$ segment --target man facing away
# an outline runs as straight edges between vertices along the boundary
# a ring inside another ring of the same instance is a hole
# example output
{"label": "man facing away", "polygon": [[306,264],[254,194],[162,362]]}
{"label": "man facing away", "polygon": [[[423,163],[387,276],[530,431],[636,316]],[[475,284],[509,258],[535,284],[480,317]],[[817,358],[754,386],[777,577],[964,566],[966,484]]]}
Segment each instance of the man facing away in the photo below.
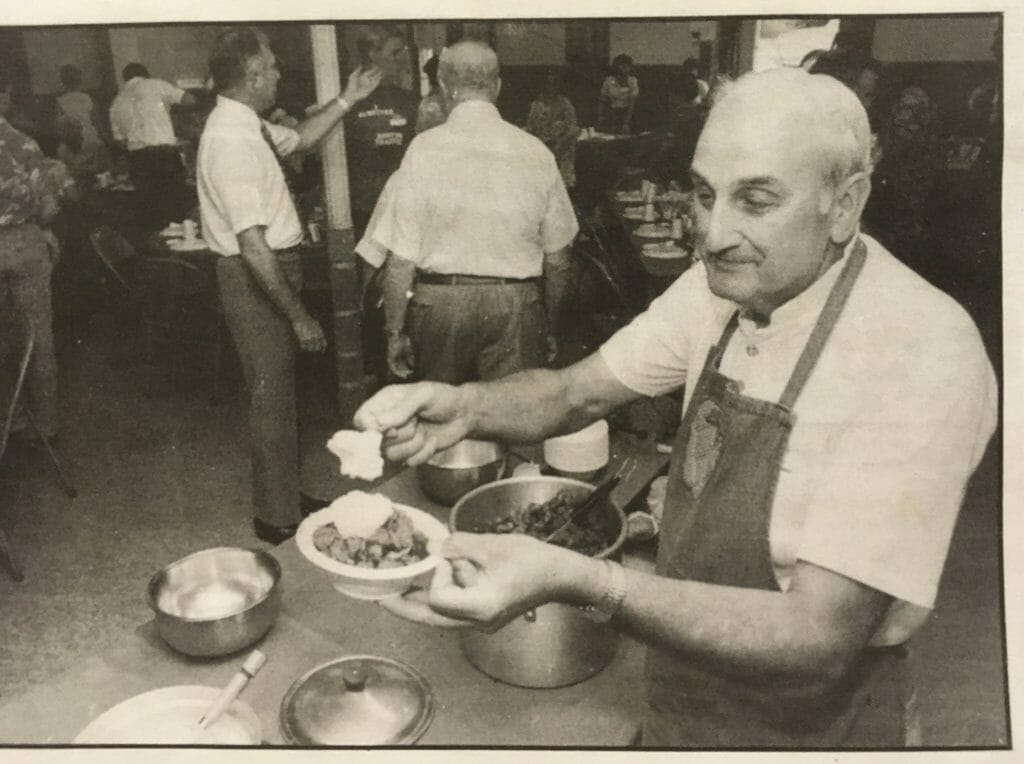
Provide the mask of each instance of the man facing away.
{"label": "man facing away", "polygon": [[579,227],[555,158],[540,140],[503,120],[494,104],[501,86],[496,55],[485,43],[463,40],[440,54],[439,84],[448,106],[448,121],[418,135],[411,144],[398,171],[389,180],[375,213],[370,235],[375,246],[360,245],[360,251],[391,252],[383,281],[389,369],[401,379],[415,373],[418,378],[454,383],[499,377],[522,369],[543,366],[555,352],[553,330],[565,290],[569,250]]}
{"label": "man facing away", "polygon": [[141,224],[145,233],[161,229],[169,222],[182,219],[189,208],[189,196],[186,187],[186,172],[179,153],[170,111],[172,105],[191,107],[196,103],[193,95],[163,80],[151,78],[145,65],[134,62],[125,66],[122,73],[124,85],[110,106],[110,121],[113,138],[127,152],[130,174],[138,195]]}

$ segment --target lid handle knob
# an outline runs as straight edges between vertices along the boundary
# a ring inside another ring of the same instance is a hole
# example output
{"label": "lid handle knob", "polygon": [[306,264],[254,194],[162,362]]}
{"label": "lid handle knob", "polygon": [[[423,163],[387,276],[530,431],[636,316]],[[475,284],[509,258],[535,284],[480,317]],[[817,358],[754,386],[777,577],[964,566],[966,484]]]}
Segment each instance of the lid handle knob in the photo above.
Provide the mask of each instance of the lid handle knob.
{"label": "lid handle knob", "polygon": [[367,680],[367,674],[364,668],[360,666],[350,666],[345,669],[343,673],[343,681],[347,690],[354,692],[362,691],[365,687]]}

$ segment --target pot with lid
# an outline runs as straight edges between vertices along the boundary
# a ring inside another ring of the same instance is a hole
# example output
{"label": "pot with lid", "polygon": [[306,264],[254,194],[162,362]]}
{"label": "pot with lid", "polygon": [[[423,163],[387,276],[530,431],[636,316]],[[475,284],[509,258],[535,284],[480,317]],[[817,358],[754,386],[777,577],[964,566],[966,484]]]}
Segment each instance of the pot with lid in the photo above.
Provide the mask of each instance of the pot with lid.
{"label": "pot with lid", "polygon": [[[609,626],[592,621],[579,608],[561,603],[547,603],[518,617],[494,633],[488,634],[469,629],[459,632],[460,648],[471,664],[487,675],[512,685],[535,688],[552,688],[576,684],[598,673],[612,661],[619,649],[620,635]],[[479,532],[486,529],[490,523],[530,504],[547,502],[563,491],[569,491],[578,502],[594,490],[594,485],[567,478],[542,476],[511,478],[484,485],[466,494],[453,508],[449,521],[451,531]],[[608,501],[591,511],[588,520],[608,538],[608,545],[594,556],[615,558],[626,538],[627,531],[624,513],[614,503]]]}
{"label": "pot with lid", "polygon": [[292,685],[283,699],[280,714],[282,735],[287,743],[306,746],[379,746],[413,744],[424,734],[432,721],[434,710],[433,693],[423,676],[407,665],[389,658],[367,655],[356,655],[333,660],[311,670]]}

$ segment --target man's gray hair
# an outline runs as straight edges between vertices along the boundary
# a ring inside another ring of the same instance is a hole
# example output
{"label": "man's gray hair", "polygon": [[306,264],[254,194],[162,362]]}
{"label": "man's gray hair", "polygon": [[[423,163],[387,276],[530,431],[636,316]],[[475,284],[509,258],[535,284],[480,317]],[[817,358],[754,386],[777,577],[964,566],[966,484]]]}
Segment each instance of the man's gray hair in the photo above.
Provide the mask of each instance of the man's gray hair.
{"label": "man's gray hair", "polygon": [[762,101],[768,109],[785,110],[789,118],[801,121],[809,136],[815,136],[827,160],[826,180],[833,189],[847,178],[858,172],[872,173],[871,133],[867,114],[861,102],[851,90],[833,77],[821,74],[810,74],[801,68],[790,67],[746,74],[733,81],[723,82],[714,91],[709,120],[716,110],[736,99]]}
{"label": "man's gray hair", "polygon": [[499,69],[497,55],[487,44],[476,40],[463,40],[443,50],[440,56],[438,72],[440,80],[450,92],[462,90],[485,92],[492,90],[499,82]]}

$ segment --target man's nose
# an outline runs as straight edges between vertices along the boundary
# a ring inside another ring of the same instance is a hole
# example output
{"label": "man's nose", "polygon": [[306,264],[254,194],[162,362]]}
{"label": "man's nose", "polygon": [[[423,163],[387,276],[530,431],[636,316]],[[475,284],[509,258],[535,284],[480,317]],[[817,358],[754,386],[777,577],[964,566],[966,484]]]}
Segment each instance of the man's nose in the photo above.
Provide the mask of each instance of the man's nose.
{"label": "man's nose", "polygon": [[697,218],[698,236],[702,239],[705,252],[712,253],[730,249],[738,245],[741,238],[737,229],[737,222],[728,205],[717,199],[710,209],[705,210]]}

